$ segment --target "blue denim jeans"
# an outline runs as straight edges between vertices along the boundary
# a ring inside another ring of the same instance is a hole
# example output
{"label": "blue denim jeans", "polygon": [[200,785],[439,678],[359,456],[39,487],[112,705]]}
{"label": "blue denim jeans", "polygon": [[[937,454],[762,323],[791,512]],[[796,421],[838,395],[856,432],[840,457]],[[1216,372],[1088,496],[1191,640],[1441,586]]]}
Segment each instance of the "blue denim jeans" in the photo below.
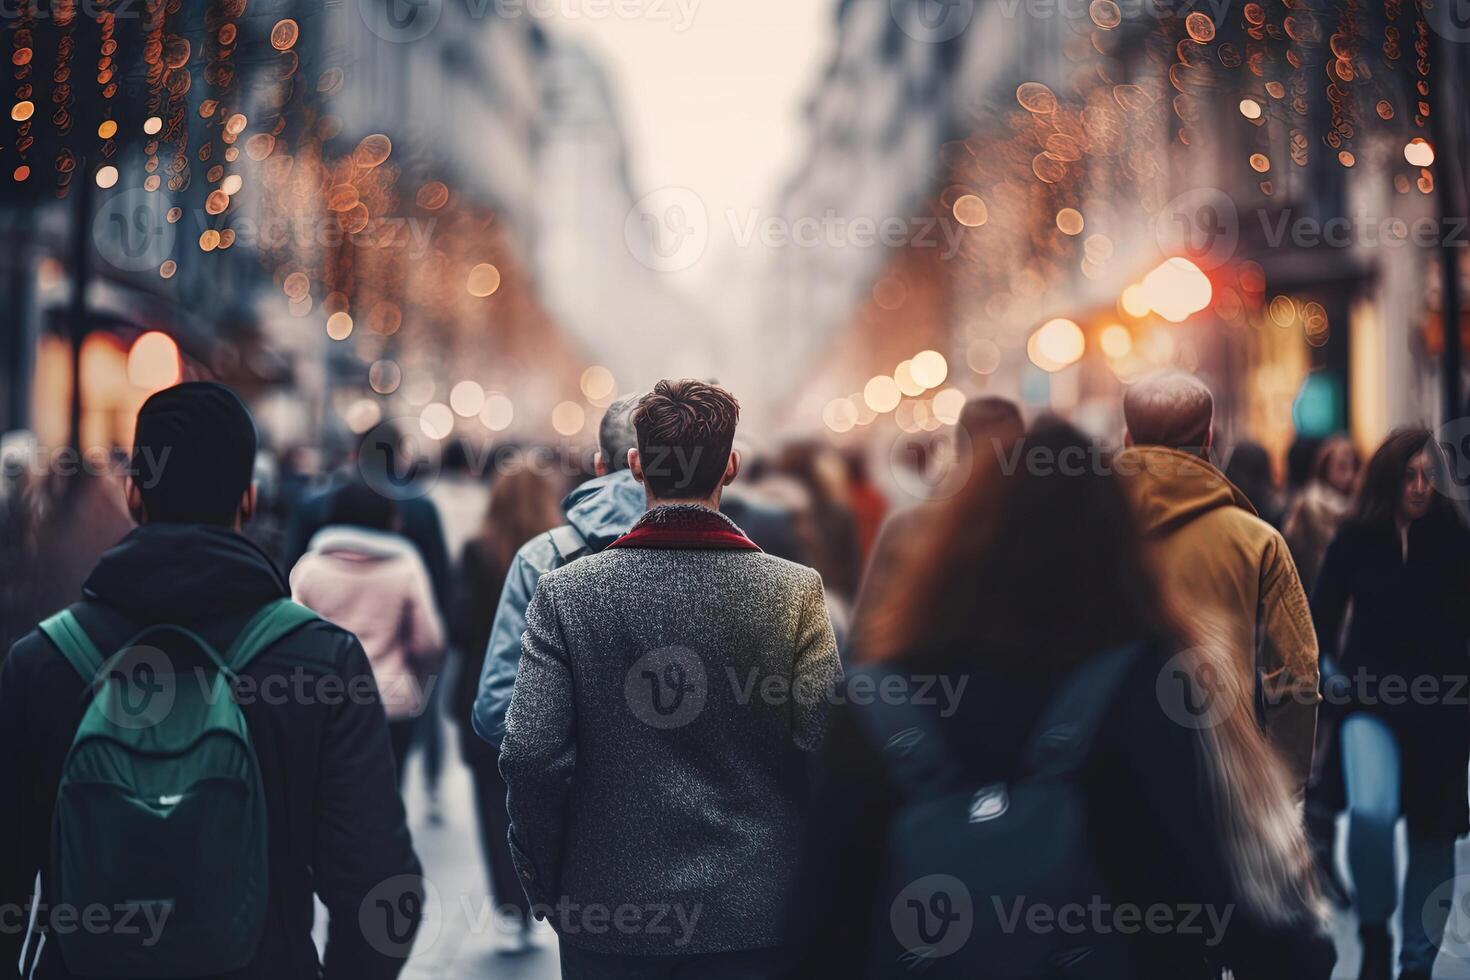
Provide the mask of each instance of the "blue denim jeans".
{"label": "blue denim jeans", "polygon": [[[1401,812],[1400,792],[1402,771],[1398,741],[1387,724],[1372,715],[1352,714],[1340,725],[1340,737],[1349,816],[1347,850],[1361,925],[1386,925],[1398,904],[1398,886],[1395,862],[1395,832]],[[1433,890],[1455,877],[1454,837],[1420,838],[1410,834],[1409,863],[1403,886],[1401,967],[1406,970],[1430,971],[1442,941],[1449,910],[1446,903],[1436,903],[1434,908],[1425,909]]]}

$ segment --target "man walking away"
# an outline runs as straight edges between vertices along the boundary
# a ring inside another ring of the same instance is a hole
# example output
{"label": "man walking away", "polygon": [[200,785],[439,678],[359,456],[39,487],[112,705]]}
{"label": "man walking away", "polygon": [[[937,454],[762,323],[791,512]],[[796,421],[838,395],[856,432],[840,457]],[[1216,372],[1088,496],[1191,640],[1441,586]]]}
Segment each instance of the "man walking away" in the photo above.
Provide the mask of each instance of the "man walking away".
{"label": "man walking away", "polygon": [[1146,377],[1131,385],[1124,399],[1127,447],[1114,463],[1135,504],[1144,532],[1154,542],[1163,577],[1180,614],[1201,629],[1205,640],[1218,643],[1248,676],[1254,674],[1257,705],[1265,729],[1286,765],[1299,797],[1310,774],[1318,700],[1318,651],[1308,602],[1286,543],[1279,532],[1257,516],[1249,501],[1207,459],[1213,443],[1213,398],[1208,388],[1194,376],[1171,370]]}
{"label": "man walking away", "polygon": [[[287,601],[288,583],[267,556],[238,532],[256,506],[251,477],[257,437],[242,401],[222,385],[193,382],[155,393],[139,411],[127,505],[140,526],[104,555],[86,582],[81,600],[16,643],[0,674],[0,908],[8,912],[0,936],[0,977],[17,977],[23,946],[38,978],[196,976],[248,978],[393,978],[410,951],[422,903],[422,882],[395,784],[387,726],[367,659],[355,637]],[[313,944],[314,896],[324,902],[329,917],[322,963]],[[36,908],[38,936],[24,928]]]}
{"label": "man walking away", "polygon": [[504,732],[505,719],[521,655],[521,639],[526,627],[526,611],[539,576],[577,559],[600,551],[627,532],[645,509],[644,493],[628,467],[628,454],[637,444],[631,416],[642,394],[622,396],[608,407],[599,426],[599,449],[594,462],[596,477],[581,484],[561,502],[566,523],[526,542],[515,555],[505,580],[491,629],[472,717],[474,731],[493,745],[499,744]]}
{"label": "man walking away", "polygon": [[649,978],[763,978],[779,972],[781,924],[799,853],[806,794],[807,756],[824,738],[826,697],[842,673],[818,574],[762,552],[718,510],[722,488],[736,478],[741,460],[731,447],[740,408],[729,392],[697,381],[663,382],[641,401],[634,415],[638,446],[631,469],[646,491],[648,510],[629,533],[601,552],[543,576],[533,596],[500,758],[509,793],[512,853],[536,914],[550,918],[560,937],[564,978]]}

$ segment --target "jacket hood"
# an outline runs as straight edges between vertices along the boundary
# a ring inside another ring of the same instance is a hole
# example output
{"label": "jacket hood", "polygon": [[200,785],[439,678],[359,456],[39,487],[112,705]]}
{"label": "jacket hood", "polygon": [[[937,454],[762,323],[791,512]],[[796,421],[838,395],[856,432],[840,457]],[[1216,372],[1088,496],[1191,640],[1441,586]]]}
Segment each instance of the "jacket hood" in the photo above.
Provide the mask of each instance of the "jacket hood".
{"label": "jacket hood", "polygon": [[313,535],[308,547],[309,553],[324,554],[347,554],[358,558],[381,560],[398,558],[413,552],[413,546],[407,539],[398,534],[350,525],[328,525]]}
{"label": "jacket hood", "polygon": [[85,597],[108,605],[137,623],[190,622],[241,612],[289,595],[287,580],[264,551],[243,536],[227,528],[207,525],[162,524],[137,527],[103,555],[82,588]]}
{"label": "jacket hood", "polygon": [[1166,533],[1219,508],[1238,507],[1255,517],[1256,511],[1246,496],[1231,483],[1220,470],[1200,457],[1163,447],[1131,447],[1119,453],[1114,460],[1115,472],[1121,477],[1133,501],[1144,533],[1152,535]]}
{"label": "jacket hood", "polygon": [[582,536],[594,551],[599,551],[629,531],[646,510],[646,498],[643,488],[634,478],[630,470],[625,469],[583,482],[564,499],[562,507],[567,520]]}

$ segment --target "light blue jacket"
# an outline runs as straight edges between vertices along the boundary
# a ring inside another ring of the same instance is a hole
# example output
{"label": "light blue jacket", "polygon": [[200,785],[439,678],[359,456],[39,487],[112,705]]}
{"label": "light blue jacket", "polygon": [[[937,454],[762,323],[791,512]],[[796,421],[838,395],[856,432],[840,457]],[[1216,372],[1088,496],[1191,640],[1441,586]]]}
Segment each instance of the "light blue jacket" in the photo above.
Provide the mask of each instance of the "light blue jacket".
{"label": "light blue jacket", "polygon": [[481,679],[472,714],[473,727],[480,736],[495,746],[500,744],[521,655],[522,636],[526,628],[526,613],[539,577],[587,554],[599,552],[628,531],[647,508],[644,490],[626,469],[584,482],[565,498],[562,505],[568,524],[534,538],[519,549],[508,572],[491,631]]}

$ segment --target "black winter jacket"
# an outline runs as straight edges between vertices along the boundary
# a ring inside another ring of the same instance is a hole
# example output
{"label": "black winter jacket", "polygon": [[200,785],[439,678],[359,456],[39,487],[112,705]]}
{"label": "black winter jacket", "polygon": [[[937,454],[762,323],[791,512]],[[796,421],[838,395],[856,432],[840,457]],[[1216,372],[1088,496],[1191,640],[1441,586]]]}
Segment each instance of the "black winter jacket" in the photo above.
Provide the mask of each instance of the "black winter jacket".
{"label": "black winter jacket", "polygon": [[[419,870],[395,782],[386,722],[365,654],[353,635],[324,621],[302,627],[260,655],[243,674],[241,689],[259,693],[239,698],[258,758],[267,802],[270,896],[264,935],[254,962],[235,976],[252,978],[395,977],[402,967],[418,916],[389,928],[375,928],[369,913],[385,888],[417,888]],[[290,595],[287,582],[268,557],[247,539],[224,528],[184,525],[152,525],[136,529],[104,555],[84,587],[84,600],[72,609],[104,654],[120,646],[143,626],[166,621],[191,627],[222,651],[257,610],[271,600]],[[61,769],[85,706],[83,680],[48,640],[35,630],[15,643],[0,672],[0,895],[0,978],[16,976],[36,874],[41,874],[41,902],[46,903],[52,812]],[[55,942],[45,942],[34,977],[70,977]],[[313,944],[314,894],[321,898],[331,916],[323,960]],[[162,859],[184,861],[207,841],[186,840]]]}

